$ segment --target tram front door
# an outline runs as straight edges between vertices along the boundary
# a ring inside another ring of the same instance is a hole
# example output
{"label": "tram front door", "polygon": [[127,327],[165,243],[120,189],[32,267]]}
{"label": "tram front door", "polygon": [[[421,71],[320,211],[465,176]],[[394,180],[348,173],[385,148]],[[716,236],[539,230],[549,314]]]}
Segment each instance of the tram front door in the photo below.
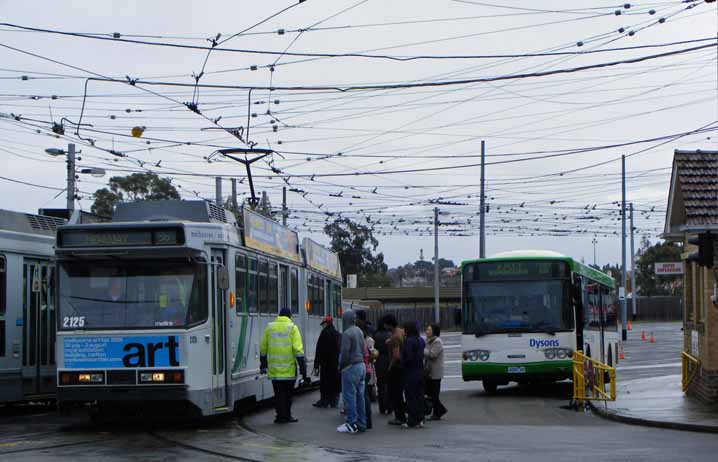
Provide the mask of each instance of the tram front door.
{"label": "tram front door", "polygon": [[25,396],[40,396],[55,393],[55,345],[56,321],[54,279],[54,264],[46,260],[38,260],[26,259],[23,266],[23,301],[22,334],[23,341],[22,358],[23,392]]}

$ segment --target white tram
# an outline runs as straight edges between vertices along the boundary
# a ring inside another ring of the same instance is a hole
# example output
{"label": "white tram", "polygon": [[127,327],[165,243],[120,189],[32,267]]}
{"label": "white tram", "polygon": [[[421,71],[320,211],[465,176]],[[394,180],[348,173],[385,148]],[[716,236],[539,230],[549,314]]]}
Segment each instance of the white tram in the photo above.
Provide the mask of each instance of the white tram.
{"label": "white tram", "polygon": [[74,403],[97,403],[99,408],[164,405],[176,410],[181,403],[204,416],[232,411],[240,400],[262,400],[272,396],[272,384],[259,373],[259,343],[265,326],[276,317],[280,307],[291,307],[293,320],[301,330],[307,361],[311,365],[322,316],[341,317],[341,275],[337,255],[306,238],[300,247],[297,233],[246,209],[241,228],[231,212],[206,201],[159,201],[119,204],[110,223],[59,227],[57,238],[58,279],[57,394],[61,408]]}
{"label": "white tram", "polygon": [[0,210],[0,403],[16,402],[52,398],[55,390],[55,328],[54,247],[56,227],[64,223],[64,219],[4,210]]}

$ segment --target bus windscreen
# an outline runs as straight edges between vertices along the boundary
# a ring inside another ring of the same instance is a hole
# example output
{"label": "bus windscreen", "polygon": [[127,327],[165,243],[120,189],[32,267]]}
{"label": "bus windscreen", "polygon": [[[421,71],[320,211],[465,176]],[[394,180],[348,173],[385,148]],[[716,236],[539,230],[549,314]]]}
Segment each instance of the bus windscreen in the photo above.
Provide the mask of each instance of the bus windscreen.
{"label": "bus windscreen", "polygon": [[574,320],[570,302],[570,285],[565,264],[561,262],[491,262],[483,269],[481,263],[465,268],[463,292],[464,310],[464,333],[482,335],[491,333],[532,332],[542,332],[551,333],[573,330]]}

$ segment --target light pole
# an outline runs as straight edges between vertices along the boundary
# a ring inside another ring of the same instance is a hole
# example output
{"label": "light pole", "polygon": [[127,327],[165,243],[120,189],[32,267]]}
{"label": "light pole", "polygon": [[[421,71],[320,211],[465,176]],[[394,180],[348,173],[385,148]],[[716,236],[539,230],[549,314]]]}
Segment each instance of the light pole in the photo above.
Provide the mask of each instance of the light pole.
{"label": "light pole", "polygon": [[[67,159],[67,185],[66,189],[67,193],[66,200],[66,209],[68,210],[68,214],[71,216],[74,210],[74,204],[76,197],[76,155],[75,144],[69,143],[67,151],[57,148],[49,148],[45,149],[46,153],[53,156],[57,156],[66,155]],[[102,177],[106,174],[105,169],[93,167],[94,168],[84,168],[80,170],[80,173],[85,174],[89,174],[96,177]],[[81,151],[76,152],[80,153]]]}
{"label": "light pole", "polygon": [[597,239],[594,237],[592,241],[594,254],[594,259],[593,257],[594,262],[594,266],[597,266],[596,251]]}

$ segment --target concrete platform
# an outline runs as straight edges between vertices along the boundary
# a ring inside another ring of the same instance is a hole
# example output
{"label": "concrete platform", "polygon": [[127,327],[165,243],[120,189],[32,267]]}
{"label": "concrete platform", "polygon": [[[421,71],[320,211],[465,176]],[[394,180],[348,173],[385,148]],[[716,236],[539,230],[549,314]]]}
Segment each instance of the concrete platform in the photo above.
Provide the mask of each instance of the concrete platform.
{"label": "concrete platform", "polygon": [[709,406],[685,395],[681,389],[681,375],[666,375],[655,377],[632,380],[617,384],[617,400],[604,405],[596,404],[595,409],[603,415],[624,422],[673,429],[712,432],[718,433],[718,406]]}

